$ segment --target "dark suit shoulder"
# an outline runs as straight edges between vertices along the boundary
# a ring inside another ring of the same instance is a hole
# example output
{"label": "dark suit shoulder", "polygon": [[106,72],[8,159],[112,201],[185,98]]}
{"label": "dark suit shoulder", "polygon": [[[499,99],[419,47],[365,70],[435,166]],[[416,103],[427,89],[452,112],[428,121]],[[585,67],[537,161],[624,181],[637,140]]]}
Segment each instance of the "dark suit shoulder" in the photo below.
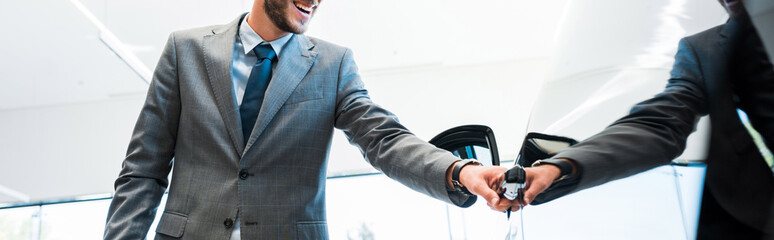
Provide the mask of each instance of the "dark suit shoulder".
{"label": "dark suit shoulder", "polygon": [[721,32],[725,26],[725,24],[717,26],[695,34],[690,36],[684,37],[682,41],[689,43],[692,47],[702,49],[711,49],[712,44],[719,40],[721,36]]}
{"label": "dark suit shoulder", "polygon": [[[671,79],[668,86],[675,85],[684,85],[692,82],[694,92],[704,91],[704,76],[707,74],[714,74],[715,67],[718,63],[716,57],[712,57],[717,53],[718,42],[722,39],[721,33],[726,25],[723,24],[689,36],[685,37],[680,40],[673,67],[670,73]],[[676,81],[676,79],[689,80],[687,81]]]}

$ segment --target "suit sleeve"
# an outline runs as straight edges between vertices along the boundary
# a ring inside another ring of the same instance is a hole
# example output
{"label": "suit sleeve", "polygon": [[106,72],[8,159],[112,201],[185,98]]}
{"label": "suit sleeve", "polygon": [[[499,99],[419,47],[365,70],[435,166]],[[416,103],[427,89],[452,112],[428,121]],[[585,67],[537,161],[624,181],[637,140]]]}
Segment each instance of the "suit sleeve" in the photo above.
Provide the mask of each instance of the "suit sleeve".
{"label": "suit sleeve", "polygon": [[664,91],[651,98],[635,105],[628,115],[618,120],[601,132],[558,154],[553,158],[565,158],[574,160],[579,166],[580,174],[578,180],[555,184],[536,197],[534,204],[540,204],[574,192],[633,175],[669,163],[683,152],[687,137],[693,132],[700,117],[707,114],[706,94],[700,65],[693,48],[687,38],[680,41],[668,84]]}
{"label": "suit sleeve", "polygon": [[180,110],[180,102],[176,61],[175,36],[171,34],[157,66],[144,104],[132,135],[124,162],[118,178],[115,182],[115,192],[108,213],[104,235],[104,239],[144,239],[152,223],[161,198],[168,185],[167,178],[171,169]]}
{"label": "suit sleeve", "polygon": [[458,206],[462,205],[469,198],[455,192],[449,193],[446,188],[446,171],[458,158],[447,151],[438,148],[420,139],[414,135],[400,123],[395,115],[378,105],[372,102],[362,82],[356,65],[349,49],[344,54],[340,67],[339,75],[335,127],[343,130],[351,143],[359,148],[368,162],[389,177],[417,191],[435,198]]}

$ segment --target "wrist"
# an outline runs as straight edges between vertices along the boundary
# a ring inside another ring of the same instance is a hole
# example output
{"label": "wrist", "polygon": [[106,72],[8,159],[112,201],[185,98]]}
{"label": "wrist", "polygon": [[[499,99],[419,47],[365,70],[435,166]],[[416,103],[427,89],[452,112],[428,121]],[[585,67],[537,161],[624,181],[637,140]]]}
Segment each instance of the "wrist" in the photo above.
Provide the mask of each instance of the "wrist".
{"label": "wrist", "polygon": [[448,190],[455,190],[452,181],[452,174],[454,167],[462,160],[458,160],[454,162],[447,168],[446,175],[446,186]]}
{"label": "wrist", "polygon": [[481,163],[474,159],[469,159],[467,160],[461,160],[454,163],[450,168],[451,169],[450,178],[451,179],[449,182],[449,170],[447,170],[447,186],[450,190],[460,192],[468,195],[472,194],[468,191],[463,182],[464,177],[469,171],[471,166],[481,166]]}
{"label": "wrist", "polygon": [[542,167],[546,170],[549,171],[555,182],[557,182],[566,179],[574,179],[577,175],[577,168],[575,162],[568,159],[562,158],[552,159],[539,160],[532,164],[532,167]]}
{"label": "wrist", "polygon": [[544,173],[541,175],[543,175],[547,177],[553,181],[551,182],[555,182],[561,179],[561,169],[555,165],[543,164],[538,166],[532,167],[532,168],[540,171]]}
{"label": "wrist", "polygon": [[459,180],[460,184],[464,187],[469,186],[467,181],[465,180],[469,180],[468,176],[474,168],[481,167],[480,163],[476,162],[476,164],[469,164],[465,166],[463,166],[460,170],[459,176]]}

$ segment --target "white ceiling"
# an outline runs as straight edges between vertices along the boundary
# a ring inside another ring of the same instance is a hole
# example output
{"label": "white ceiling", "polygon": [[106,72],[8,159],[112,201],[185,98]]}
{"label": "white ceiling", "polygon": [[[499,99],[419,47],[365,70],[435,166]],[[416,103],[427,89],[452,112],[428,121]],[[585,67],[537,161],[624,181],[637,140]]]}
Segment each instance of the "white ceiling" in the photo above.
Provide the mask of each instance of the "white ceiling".
{"label": "white ceiling", "polygon": [[6,87],[0,89],[0,110],[18,109],[66,104],[102,100],[113,95],[142,92],[147,86],[108,49],[100,42],[96,28],[68,1],[49,1],[4,1],[0,3],[0,20],[6,33],[0,47],[0,79]]}

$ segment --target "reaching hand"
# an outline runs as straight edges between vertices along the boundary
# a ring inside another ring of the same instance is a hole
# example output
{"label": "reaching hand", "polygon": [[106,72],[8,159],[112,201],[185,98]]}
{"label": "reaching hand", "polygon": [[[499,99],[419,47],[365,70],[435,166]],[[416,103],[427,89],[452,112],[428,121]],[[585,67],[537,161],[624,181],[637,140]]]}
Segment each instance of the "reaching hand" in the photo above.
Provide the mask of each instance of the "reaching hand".
{"label": "reaching hand", "polygon": [[551,165],[542,165],[535,167],[525,168],[526,174],[526,184],[524,192],[524,205],[531,203],[537,195],[541,193],[551,186],[554,181],[560,176],[560,170],[558,167]]}
{"label": "reaching hand", "polygon": [[486,201],[488,206],[494,210],[499,211],[504,211],[511,205],[509,200],[505,198],[500,198],[499,185],[502,178],[507,169],[503,167],[489,166],[479,166],[467,165],[460,170],[460,182],[472,193],[483,197]]}
{"label": "reaching hand", "polygon": [[542,165],[535,167],[524,168],[526,175],[526,179],[523,200],[520,205],[519,199],[511,200],[500,196],[502,192],[500,185],[504,175],[507,169],[503,167],[491,166],[483,166],[467,165],[460,170],[460,182],[472,193],[480,196],[484,198],[491,209],[501,212],[506,211],[510,208],[512,212],[519,210],[522,205],[526,206],[534,200],[536,196],[546,190],[560,175],[560,169],[552,165]]}

